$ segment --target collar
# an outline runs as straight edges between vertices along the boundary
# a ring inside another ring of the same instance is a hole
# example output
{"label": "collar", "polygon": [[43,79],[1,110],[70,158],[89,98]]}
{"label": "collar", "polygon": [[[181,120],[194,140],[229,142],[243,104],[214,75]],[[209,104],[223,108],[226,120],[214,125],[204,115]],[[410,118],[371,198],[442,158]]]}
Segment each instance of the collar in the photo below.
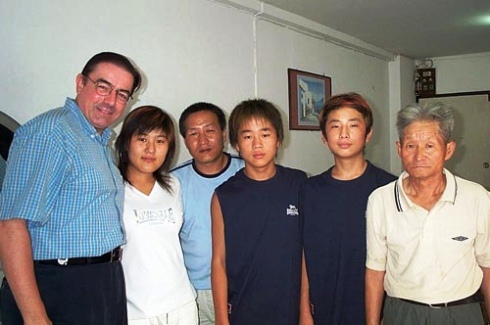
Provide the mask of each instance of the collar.
{"label": "collar", "polygon": [[[402,184],[403,179],[409,176],[407,172],[404,171],[394,183],[394,196],[395,202],[398,212],[403,212],[403,206],[407,207],[411,209],[416,206],[408,197],[404,191]],[[438,202],[449,202],[454,205],[457,197],[458,187],[457,181],[455,176],[445,168],[442,170],[446,177],[446,186],[444,191],[441,197]]]}
{"label": "collar", "polygon": [[230,154],[226,152],[223,152],[224,155],[227,156],[227,162],[224,168],[222,169],[218,172],[214,174],[205,174],[199,171],[195,163],[195,159],[192,159],[192,167],[195,172],[200,176],[206,178],[215,178],[219,176],[229,169],[228,168],[231,164],[232,158]]}

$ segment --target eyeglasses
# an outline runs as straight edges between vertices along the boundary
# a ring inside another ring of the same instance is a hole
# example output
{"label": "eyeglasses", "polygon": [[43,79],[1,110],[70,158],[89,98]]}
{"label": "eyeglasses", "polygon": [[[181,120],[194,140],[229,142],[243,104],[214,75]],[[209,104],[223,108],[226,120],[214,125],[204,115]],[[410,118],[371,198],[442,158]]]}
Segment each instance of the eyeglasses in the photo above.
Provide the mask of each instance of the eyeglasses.
{"label": "eyeglasses", "polygon": [[109,83],[107,81],[101,80],[94,81],[90,77],[86,76],[83,76],[87,79],[94,83],[96,93],[101,96],[109,96],[114,90],[116,93],[116,99],[119,103],[124,104],[126,104],[132,97],[128,91],[124,90],[116,89]]}

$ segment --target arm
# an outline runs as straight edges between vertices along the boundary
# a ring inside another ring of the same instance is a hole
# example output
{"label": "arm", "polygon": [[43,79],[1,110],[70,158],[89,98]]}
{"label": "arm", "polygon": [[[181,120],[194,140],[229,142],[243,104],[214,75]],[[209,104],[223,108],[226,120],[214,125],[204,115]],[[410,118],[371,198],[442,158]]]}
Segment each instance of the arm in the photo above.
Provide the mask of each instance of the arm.
{"label": "arm", "polygon": [[488,316],[490,316],[490,268],[486,267],[481,267],[483,271],[483,279],[481,287],[481,290],[483,294],[485,303],[485,308]]}
{"label": "arm", "polygon": [[300,309],[300,325],[313,325],[313,318],[311,312],[309,296],[309,284],[306,266],[305,261],[304,253],[303,251],[302,264],[302,273],[301,286]]}
{"label": "arm", "polygon": [[212,290],[216,321],[216,325],[229,325],[228,312],[228,294],[226,268],[224,225],[222,213],[218,197],[214,193],[211,203],[212,229],[212,243],[213,249],[211,271]]}
{"label": "arm", "polygon": [[365,296],[366,318],[366,325],[379,325],[383,299],[384,291],[383,284],[385,273],[385,271],[377,271],[367,268],[366,267],[365,280]]}
{"label": "arm", "polygon": [[490,194],[490,190],[479,205],[480,209],[477,213],[478,219],[478,234],[475,240],[474,248],[475,250],[476,260],[483,272],[483,278],[480,290],[484,298],[484,305],[487,317],[490,317],[490,268],[488,265],[490,258]]}
{"label": "arm", "polygon": [[28,232],[26,220],[20,219],[13,219],[11,220],[0,221],[0,254],[4,271],[6,277],[24,321],[24,325],[37,324],[52,324],[48,317],[38,289],[37,283],[35,278],[30,236]]}

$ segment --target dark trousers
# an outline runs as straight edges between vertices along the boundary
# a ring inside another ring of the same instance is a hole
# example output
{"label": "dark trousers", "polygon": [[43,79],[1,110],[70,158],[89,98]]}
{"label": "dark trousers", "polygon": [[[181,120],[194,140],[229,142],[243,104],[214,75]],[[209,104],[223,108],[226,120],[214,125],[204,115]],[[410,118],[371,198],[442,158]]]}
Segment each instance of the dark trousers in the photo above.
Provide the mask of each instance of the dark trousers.
{"label": "dark trousers", "polygon": [[484,324],[482,313],[479,303],[472,303],[450,307],[438,308],[432,308],[428,306],[423,306],[417,305],[398,299],[387,296],[385,301],[384,310],[384,325],[479,325]]}
{"label": "dark trousers", "polygon": [[[55,325],[69,324],[74,325],[127,325],[127,310],[123,270],[120,262],[113,262],[79,266],[63,266],[35,264],[35,273],[40,293],[49,317]],[[0,302],[2,325],[22,325],[23,321],[8,284],[4,278],[0,292]]]}

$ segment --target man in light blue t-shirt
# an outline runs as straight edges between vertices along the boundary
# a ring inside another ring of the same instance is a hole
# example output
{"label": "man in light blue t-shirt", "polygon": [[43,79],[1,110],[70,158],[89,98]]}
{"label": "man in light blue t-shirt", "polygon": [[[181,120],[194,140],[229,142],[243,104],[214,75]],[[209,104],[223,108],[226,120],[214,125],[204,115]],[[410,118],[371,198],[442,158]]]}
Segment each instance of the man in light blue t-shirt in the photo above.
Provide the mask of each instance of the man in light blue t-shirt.
{"label": "man in light blue t-shirt", "polygon": [[184,222],[180,234],[185,263],[190,279],[197,292],[197,300],[199,311],[199,325],[215,324],[213,299],[211,289],[211,259],[212,255],[210,203],[214,189],[234,174],[244,166],[243,160],[236,156],[231,155],[223,151],[226,138],[226,119],[223,111],[218,107],[209,103],[197,103],[190,106],[183,111],[179,120],[179,130],[192,159],[183,163],[172,170],[172,174],[176,176],[181,183],[184,212]]}

